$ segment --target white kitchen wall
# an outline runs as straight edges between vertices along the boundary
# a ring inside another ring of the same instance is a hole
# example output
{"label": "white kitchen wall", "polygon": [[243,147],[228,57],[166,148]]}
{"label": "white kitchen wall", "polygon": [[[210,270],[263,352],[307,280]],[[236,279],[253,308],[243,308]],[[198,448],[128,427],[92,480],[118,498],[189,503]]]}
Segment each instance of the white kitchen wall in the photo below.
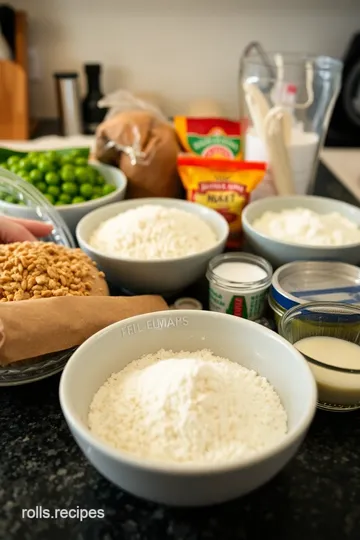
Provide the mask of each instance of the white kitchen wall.
{"label": "white kitchen wall", "polygon": [[27,10],[29,17],[31,46],[38,56],[41,79],[31,84],[31,100],[33,115],[48,117],[56,115],[54,88],[52,73],[57,70],[81,70],[82,63],[99,62],[104,65],[103,88],[106,93],[120,87],[133,90],[159,93],[163,96],[169,115],[179,111],[193,98],[209,96],[219,99],[230,115],[237,112],[237,73],[239,56],[244,46],[251,40],[259,39],[268,50],[297,51],[335,55],[341,57],[352,34],[360,29],[360,0],[244,0],[9,0],[15,8]]}

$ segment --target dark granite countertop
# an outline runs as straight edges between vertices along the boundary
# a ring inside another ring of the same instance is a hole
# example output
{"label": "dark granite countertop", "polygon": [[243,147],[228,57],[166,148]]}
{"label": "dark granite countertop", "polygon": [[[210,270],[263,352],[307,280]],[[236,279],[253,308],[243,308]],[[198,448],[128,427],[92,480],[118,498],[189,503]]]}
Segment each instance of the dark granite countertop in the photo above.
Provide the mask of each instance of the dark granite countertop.
{"label": "dark granite countertop", "polygon": [[[217,507],[187,510],[171,509],[137,499],[123,492],[101,477],[82,455],[71,435],[62,416],[58,396],[59,375],[46,380],[22,387],[0,388],[0,540],[210,540],[244,540],[261,538],[279,540],[360,540],[360,413],[332,413],[318,412],[306,440],[298,454],[278,476],[265,486],[248,496]],[[23,517],[23,511],[37,507],[53,511],[58,508],[71,509],[103,509],[106,517],[83,519],[32,519]],[[322,165],[318,176],[317,193],[354,202]],[[200,296],[205,292],[193,287],[189,294]]]}
{"label": "dark granite countertop", "polygon": [[[0,389],[0,538],[4,540],[113,540],[242,540],[264,538],[283,540],[359,540],[360,533],[360,413],[332,413],[318,412],[307,438],[296,458],[270,483],[248,496],[217,507],[187,510],[170,509],[142,501],[126,494],[101,477],[82,455],[67,427],[61,413],[58,398],[59,375],[46,380],[23,387]],[[71,508],[104,509],[105,517],[101,519],[87,519],[81,522],[76,519],[22,519],[22,510],[37,506],[53,510],[57,508]]]}

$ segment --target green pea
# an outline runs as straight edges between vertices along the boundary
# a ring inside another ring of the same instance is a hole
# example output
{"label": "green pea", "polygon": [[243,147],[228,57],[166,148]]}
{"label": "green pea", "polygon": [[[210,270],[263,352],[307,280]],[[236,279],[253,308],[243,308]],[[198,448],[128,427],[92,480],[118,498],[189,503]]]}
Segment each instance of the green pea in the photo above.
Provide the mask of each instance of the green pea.
{"label": "green pea", "polygon": [[74,161],[75,165],[80,167],[87,166],[88,162],[87,158],[83,157],[77,157]]}
{"label": "green pea", "polygon": [[4,162],[0,164],[0,167],[4,169],[8,169],[9,168],[7,162]]}
{"label": "green pea", "polygon": [[37,182],[35,185],[36,188],[43,193],[46,193],[48,188],[47,184],[45,182],[41,181],[42,182]]}
{"label": "green pea", "polygon": [[49,193],[46,193],[45,196],[48,200],[50,203],[54,205],[55,203],[55,197]]}
{"label": "green pea", "polygon": [[37,165],[39,170],[44,173],[51,172],[53,169],[53,164],[48,160],[43,159],[37,163],[39,164]]}
{"label": "green pea", "polygon": [[62,156],[61,157],[61,164],[64,166],[68,164],[72,164],[73,163],[73,159],[68,155],[64,155]]}
{"label": "green pea", "polygon": [[42,172],[37,169],[33,169],[29,174],[29,179],[31,183],[35,183],[42,182],[43,178]]}
{"label": "green pea", "polygon": [[109,194],[115,191],[116,189],[115,185],[107,184],[103,186],[102,191],[104,196]]}
{"label": "green pea", "polygon": [[77,204],[85,202],[85,199],[84,198],[80,196],[77,196],[72,199],[72,204]]}
{"label": "green pea", "polygon": [[18,164],[21,169],[28,172],[32,170],[33,169],[35,165],[31,160],[27,158],[24,158],[20,160]]}
{"label": "green pea", "polygon": [[59,203],[64,204],[70,204],[72,200],[71,196],[65,193],[61,193],[61,195],[59,197]]}
{"label": "green pea", "polygon": [[98,182],[97,181],[99,174],[97,170],[93,167],[89,165],[90,166],[86,167],[88,176],[88,180],[87,183],[94,185]]}
{"label": "green pea", "polygon": [[88,169],[87,167],[76,167],[75,171],[75,175],[76,179],[79,183],[87,183],[89,178],[89,174]]}
{"label": "green pea", "polygon": [[60,194],[61,192],[59,187],[54,185],[48,186],[47,193],[57,198]]}
{"label": "green pea", "polygon": [[20,161],[20,157],[16,155],[12,155],[14,156],[10,156],[7,160],[7,163],[9,167],[10,167],[16,164]]}
{"label": "green pea", "polygon": [[44,154],[44,159],[45,159],[51,162],[57,162],[59,158],[59,154],[55,151],[49,151]]}
{"label": "green pea", "polygon": [[93,193],[93,188],[91,184],[90,184],[85,183],[80,186],[80,193],[84,198],[88,199],[92,197]]}
{"label": "green pea", "polygon": [[66,182],[62,185],[62,189],[63,193],[74,196],[77,194],[78,189],[76,185],[76,184],[70,182]]}
{"label": "green pea", "polygon": [[47,172],[45,176],[45,182],[50,185],[57,185],[60,183],[60,179],[59,175],[55,172]]}
{"label": "green pea", "polygon": [[78,158],[83,157],[82,152],[82,151],[78,149],[74,149],[69,152],[69,157],[74,161]]}
{"label": "green pea", "polygon": [[75,176],[75,171],[74,167],[73,167],[69,165],[62,167],[62,168],[60,172],[60,177],[63,182],[71,182],[74,180]]}
{"label": "green pea", "polygon": [[98,173],[96,178],[95,182],[97,186],[101,186],[105,185],[106,182],[105,181],[104,177],[102,176]]}

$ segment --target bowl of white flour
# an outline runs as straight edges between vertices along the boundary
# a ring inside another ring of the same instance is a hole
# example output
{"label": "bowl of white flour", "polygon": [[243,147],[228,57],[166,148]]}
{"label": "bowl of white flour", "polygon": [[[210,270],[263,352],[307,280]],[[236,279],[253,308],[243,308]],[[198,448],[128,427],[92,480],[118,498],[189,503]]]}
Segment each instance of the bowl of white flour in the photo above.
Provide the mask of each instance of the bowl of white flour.
{"label": "bowl of white flour", "polygon": [[161,294],[165,296],[175,294],[193,283],[205,274],[209,260],[214,256],[222,252],[225,246],[229,230],[227,222],[218,212],[195,203],[176,199],[158,198],[146,198],[124,201],[106,206],[86,215],[77,226],[76,235],[80,246],[98,265],[105,273],[107,279],[112,283],[136,294],[149,293]]}
{"label": "bowl of white flour", "polygon": [[245,208],[242,217],[243,228],[245,237],[252,250],[266,259],[276,268],[284,264],[298,260],[333,260],[351,264],[360,264],[360,208],[341,201],[317,196],[294,196],[278,196],[266,198],[253,202]]}
{"label": "bowl of white flour", "polygon": [[304,358],[292,345],[270,330],[253,322],[228,315],[208,311],[178,310],[133,317],[110,326],[87,340],[73,355],[65,367],[60,384],[60,399],[62,410],[73,436],[87,458],[100,473],[122,489],[142,498],[161,503],[179,506],[196,506],[220,503],[243,495],[257,488],[275,476],[294,455],[305,436],[314,415],[317,395],[314,378]]}

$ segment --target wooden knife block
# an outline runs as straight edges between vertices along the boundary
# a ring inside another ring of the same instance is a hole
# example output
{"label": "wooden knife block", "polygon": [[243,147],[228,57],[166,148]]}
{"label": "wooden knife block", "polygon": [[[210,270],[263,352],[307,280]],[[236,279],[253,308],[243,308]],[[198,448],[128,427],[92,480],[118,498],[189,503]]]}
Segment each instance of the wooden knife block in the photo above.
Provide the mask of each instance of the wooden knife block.
{"label": "wooden knife block", "polygon": [[16,48],[14,61],[0,61],[0,139],[15,140],[25,140],[29,138],[29,84],[27,54],[27,21],[25,12],[16,12],[15,25],[16,38],[15,40]]}

